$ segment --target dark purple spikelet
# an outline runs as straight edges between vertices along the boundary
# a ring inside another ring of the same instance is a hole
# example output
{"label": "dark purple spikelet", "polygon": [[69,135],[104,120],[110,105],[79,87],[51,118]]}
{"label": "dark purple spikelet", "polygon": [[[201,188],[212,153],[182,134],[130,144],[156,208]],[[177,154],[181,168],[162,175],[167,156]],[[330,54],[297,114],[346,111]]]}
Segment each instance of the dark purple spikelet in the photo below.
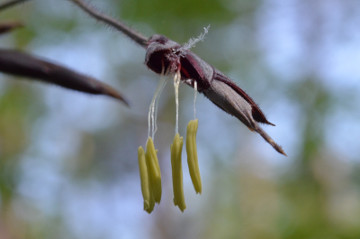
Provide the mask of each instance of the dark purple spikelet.
{"label": "dark purple spikelet", "polygon": [[151,70],[159,74],[163,73],[163,69],[170,74],[180,71],[181,75],[181,80],[189,86],[194,87],[194,82],[197,82],[197,90],[202,93],[216,105],[223,110],[239,119],[243,123],[252,131],[256,131],[281,154],[286,155],[282,148],[260,127],[259,123],[269,124],[274,126],[274,124],[268,121],[259,107],[249,95],[232,81],[225,75],[189,50],[184,48],[179,44],[161,35],[153,35],[148,41],[145,63]]}

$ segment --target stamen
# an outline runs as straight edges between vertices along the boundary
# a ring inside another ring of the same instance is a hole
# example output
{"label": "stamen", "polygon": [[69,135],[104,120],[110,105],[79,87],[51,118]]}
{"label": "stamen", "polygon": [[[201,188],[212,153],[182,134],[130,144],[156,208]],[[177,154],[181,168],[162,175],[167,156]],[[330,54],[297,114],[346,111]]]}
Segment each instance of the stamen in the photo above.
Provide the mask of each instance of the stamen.
{"label": "stamen", "polygon": [[181,211],[184,211],[186,207],[185,201],[184,197],[183,182],[182,163],[181,158],[183,142],[183,138],[182,136],[181,138],[179,134],[176,134],[174,138],[173,142],[171,145],[171,162],[172,170],[173,190],[174,196],[173,201],[175,206],[178,206]]}
{"label": "stamen", "polygon": [[141,189],[143,197],[144,203],[144,210],[150,213],[152,212],[154,208],[155,202],[154,198],[152,194],[153,194],[150,182],[149,169],[146,164],[145,154],[144,149],[140,146],[138,149],[138,159],[140,176],[141,184]]}
{"label": "stamen", "polygon": [[145,152],[146,165],[148,169],[149,177],[150,181],[151,193],[153,196],[154,200],[156,203],[160,203],[162,191],[161,186],[161,173],[159,164],[157,156],[157,151],[154,146],[152,138],[149,137],[146,144],[146,154]]}
{"label": "stamen", "polygon": [[198,121],[197,119],[195,120],[191,120],[187,126],[186,141],[187,162],[188,162],[189,171],[194,188],[196,192],[201,194],[202,190],[201,178],[200,173],[198,162],[197,152],[196,141],[196,135],[198,127]]}

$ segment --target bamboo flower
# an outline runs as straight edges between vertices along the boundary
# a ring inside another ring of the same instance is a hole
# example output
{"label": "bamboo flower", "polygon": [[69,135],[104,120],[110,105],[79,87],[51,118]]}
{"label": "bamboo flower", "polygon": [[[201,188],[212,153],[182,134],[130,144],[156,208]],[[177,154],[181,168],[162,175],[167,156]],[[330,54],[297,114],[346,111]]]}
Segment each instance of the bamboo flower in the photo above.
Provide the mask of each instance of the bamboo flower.
{"label": "bamboo flower", "polygon": [[174,138],[173,144],[171,146],[171,157],[172,173],[173,187],[174,197],[173,202],[174,200],[174,205],[179,207],[179,208],[182,212],[186,209],[185,198],[184,200],[183,181],[182,167],[181,158],[183,142],[183,137],[180,137],[178,133],[177,133]]}
{"label": "bamboo flower", "polygon": [[194,120],[191,120],[188,124],[187,128],[186,141],[187,161],[188,163],[189,171],[194,188],[196,192],[197,193],[201,193],[202,189],[201,178],[199,169],[197,153],[196,140],[196,135],[198,127],[198,119]]}

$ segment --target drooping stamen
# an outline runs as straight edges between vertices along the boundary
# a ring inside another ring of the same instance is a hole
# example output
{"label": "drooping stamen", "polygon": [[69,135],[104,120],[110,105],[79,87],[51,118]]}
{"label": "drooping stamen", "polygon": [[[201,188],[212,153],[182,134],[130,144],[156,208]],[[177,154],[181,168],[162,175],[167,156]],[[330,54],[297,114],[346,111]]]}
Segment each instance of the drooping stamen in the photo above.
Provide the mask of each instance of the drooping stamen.
{"label": "drooping stamen", "polygon": [[198,119],[194,119],[196,120],[192,120],[188,123],[186,137],[186,145],[187,159],[189,170],[189,171],[194,188],[196,192],[201,194],[202,190],[201,178],[200,173],[198,161],[196,142],[196,137],[198,126]]}
{"label": "drooping stamen", "polygon": [[170,148],[171,150],[171,162],[172,170],[173,190],[174,196],[173,201],[175,206],[178,206],[181,211],[184,211],[186,207],[184,196],[183,183],[182,161],[181,157],[183,144],[183,137],[182,137],[177,133],[175,136]]}
{"label": "drooping stamen", "polygon": [[157,151],[154,146],[153,140],[149,137],[146,144],[146,150],[145,155],[146,165],[148,169],[148,171],[150,183],[151,190],[150,190],[155,202],[160,203],[162,191],[161,186],[161,173],[159,164],[157,156]]}
{"label": "drooping stamen", "polygon": [[144,203],[144,210],[148,212],[149,213],[151,213],[154,208],[155,202],[153,195],[150,179],[150,177],[149,173],[151,173],[148,167],[147,166],[145,157],[145,153],[144,149],[140,146],[138,149],[138,157],[139,169],[141,184],[141,189],[143,197]]}

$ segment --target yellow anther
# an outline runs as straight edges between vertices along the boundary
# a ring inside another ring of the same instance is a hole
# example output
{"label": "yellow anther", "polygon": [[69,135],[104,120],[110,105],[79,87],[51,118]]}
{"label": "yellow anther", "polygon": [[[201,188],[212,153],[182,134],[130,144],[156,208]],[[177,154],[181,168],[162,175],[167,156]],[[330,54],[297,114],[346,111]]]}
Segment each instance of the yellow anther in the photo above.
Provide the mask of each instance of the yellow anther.
{"label": "yellow anther", "polygon": [[138,158],[139,168],[141,183],[141,189],[144,201],[144,210],[148,212],[149,213],[151,213],[154,207],[155,203],[153,196],[152,198],[150,183],[147,165],[146,166],[145,154],[144,149],[140,146],[138,149]]}
{"label": "yellow anther", "polygon": [[160,203],[162,191],[161,186],[161,175],[160,168],[157,156],[157,153],[155,149],[153,141],[151,137],[149,137],[146,144],[146,154],[145,152],[146,163],[148,170],[150,182],[151,192],[156,203]]}
{"label": "yellow anther", "polygon": [[184,211],[186,207],[184,196],[183,186],[183,182],[182,165],[181,158],[183,142],[183,137],[180,137],[178,133],[177,133],[174,138],[173,144],[171,146],[171,157],[172,173],[173,185],[174,199],[173,199],[175,206],[178,206],[181,211]]}
{"label": "yellow anther", "polygon": [[196,137],[198,126],[198,119],[194,119],[196,120],[192,120],[188,123],[186,137],[186,145],[187,159],[189,170],[189,171],[194,188],[196,192],[197,193],[201,193],[202,189],[201,178],[199,169],[197,153],[196,141]]}

